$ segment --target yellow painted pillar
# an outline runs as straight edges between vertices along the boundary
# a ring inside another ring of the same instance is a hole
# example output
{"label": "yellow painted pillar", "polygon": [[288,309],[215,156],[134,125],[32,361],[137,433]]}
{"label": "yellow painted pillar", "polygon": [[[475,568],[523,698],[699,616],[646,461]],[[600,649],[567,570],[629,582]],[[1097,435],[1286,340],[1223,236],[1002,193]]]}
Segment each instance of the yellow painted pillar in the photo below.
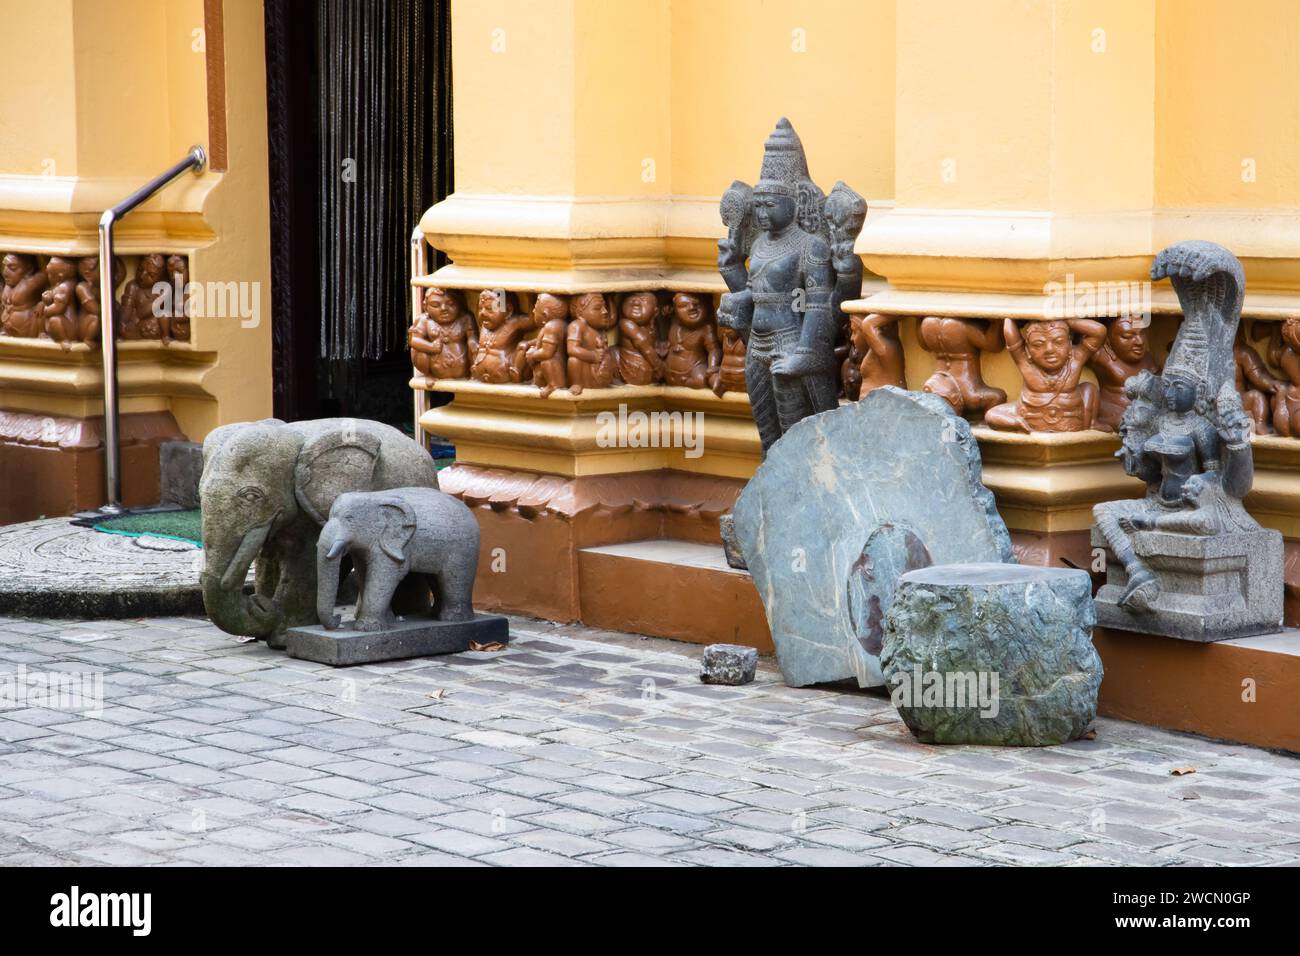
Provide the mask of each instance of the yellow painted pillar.
{"label": "yellow painted pillar", "polygon": [[1071,271],[1081,278],[1140,278],[1150,245],[1155,125],[1155,0],[989,0],[976,11],[959,0],[918,0],[897,6],[896,208],[866,225],[857,246],[868,267],[888,278],[893,289],[927,292],[1042,294],[1044,284]]}
{"label": "yellow painted pillar", "polygon": [[457,2],[453,5],[456,192],[430,210],[421,224],[429,240],[452,258],[457,268],[440,279],[464,287],[476,280],[491,288],[509,269],[520,288],[538,272],[538,285],[564,291],[635,277],[637,268],[651,272],[662,266],[666,200],[671,182],[669,82],[653,75],[654,65],[668,63],[668,0],[627,0],[614,5],[593,0],[502,0],[488,3]]}
{"label": "yellow painted pillar", "polygon": [[[9,4],[0,44],[0,251],[35,255],[39,266],[50,256],[95,256],[100,214],[202,144],[214,161],[202,175],[187,174],[122,220],[115,230],[115,248],[126,264],[125,283],[144,253],[185,256],[191,281],[202,289],[187,342],[121,341],[118,373],[127,500],[131,505],[157,501],[157,441],[183,436],[198,440],[222,422],[262,417],[271,411],[269,212],[262,5],[188,0],[53,0],[43,4]],[[32,512],[4,511],[7,521],[100,505],[102,363],[99,350],[78,342],[65,349],[49,338],[5,336],[0,338],[0,466],[8,479],[40,489],[21,504]]]}

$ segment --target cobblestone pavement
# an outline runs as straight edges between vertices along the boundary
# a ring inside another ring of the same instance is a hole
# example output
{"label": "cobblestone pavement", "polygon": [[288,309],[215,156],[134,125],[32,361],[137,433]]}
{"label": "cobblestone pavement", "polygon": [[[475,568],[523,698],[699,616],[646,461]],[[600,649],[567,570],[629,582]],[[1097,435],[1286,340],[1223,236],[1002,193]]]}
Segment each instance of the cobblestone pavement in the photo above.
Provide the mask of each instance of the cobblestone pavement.
{"label": "cobblestone pavement", "polygon": [[703,686],[698,681],[698,647],[516,619],[510,650],[337,670],[236,641],[200,619],[70,623],[0,619],[0,672],[100,669],[105,703],[100,717],[38,708],[0,710],[0,864],[26,864],[753,864],[1288,864],[1300,860],[1300,759],[1102,719],[1094,740],[1034,750],[926,746],[913,741],[884,698],[852,690],[787,688],[769,661],[747,688]]}

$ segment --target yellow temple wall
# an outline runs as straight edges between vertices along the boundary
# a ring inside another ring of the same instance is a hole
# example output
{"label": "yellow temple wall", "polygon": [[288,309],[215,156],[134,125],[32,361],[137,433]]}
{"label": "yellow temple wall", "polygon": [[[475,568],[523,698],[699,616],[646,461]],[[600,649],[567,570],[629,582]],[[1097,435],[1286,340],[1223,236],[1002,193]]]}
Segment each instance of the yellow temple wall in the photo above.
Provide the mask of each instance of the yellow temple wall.
{"label": "yellow temple wall", "polygon": [[[130,268],[136,256],[150,251],[189,256],[190,281],[248,284],[246,295],[257,302],[258,323],[225,314],[194,319],[189,343],[128,342],[119,353],[122,413],[170,412],[185,435],[198,441],[219,423],[266,416],[271,407],[269,219],[262,11],[260,3],[193,0],[56,0],[37,4],[6,0],[0,53],[0,252],[94,255],[100,213],[179,160],[197,143],[222,167],[186,175],[119,223],[115,231],[116,249]],[[102,414],[100,353],[78,343],[66,352],[48,339],[0,338],[0,409],[83,419]],[[224,84],[224,144],[210,143],[209,76],[213,70]]]}
{"label": "yellow temple wall", "polygon": [[[765,138],[779,116],[789,116],[804,143],[813,177],[825,190],[841,178],[868,199],[871,212],[855,247],[868,270],[863,295],[849,310],[898,315],[906,353],[908,387],[920,388],[935,364],[916,339],[916,323],[927,314],[1001,321],[1045,317],[1050,283],[1133,282],[1150,298],[1153,350],[1162,355],[1177,330],[1177,307],[1168,284],[1149,284],[1148,269],[1158,249],[1188,237],[1219,241],[1242,258],[1249,279],[1245,316],[1252,324],[1299,312],[1300,105],[1284,91],[1297,86],[1299,27],[1287,0],[1247,4],[1218,0],[932,0],[809,3],[796,0],[626,0],[614,6],[593,0],[452,0],[458,191],[423,217],[425,235],[453,264],[414,282],[463,290],[503,288],[524,293],[651,290],[723,291],[715,266],[719,195],[736,178],[754,182]],[[552,410],[531,412],[519,385],[510,396],[471,383],[433,382],[416,375],[414,387],[457,392],[458,402],[424,414],[424,428],[457,440],[463,461],[576,476],[664,467],[665,456],[597,449],[587,420],[614,392]],[[1005,435],[979,428],[989,480],[1010,523],[1026,533],[1085,533],[1092,503],[1139,490],[1112,459],[1114,436]],[[1261,438],[1261,477],[1250,505],[1264,523],[1298,535],[1300,441]],[[737,439],[737,408],[701,396],[692,407],[707,408],[728,430],[727,454],[691,463],[696,472],[742,478],[758,461],[757,438]],[[1020,374],[1006,352],[983,356],[984,377],[1015,397]],[[657,400],[664,409],[683,407],[665,391]]]}

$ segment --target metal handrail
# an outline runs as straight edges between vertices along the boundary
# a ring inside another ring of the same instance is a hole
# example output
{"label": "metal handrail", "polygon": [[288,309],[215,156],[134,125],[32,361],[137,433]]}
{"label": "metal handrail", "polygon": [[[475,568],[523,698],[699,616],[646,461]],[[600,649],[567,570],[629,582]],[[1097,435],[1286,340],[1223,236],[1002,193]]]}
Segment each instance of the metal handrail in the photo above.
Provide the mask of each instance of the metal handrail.
{"label": "metal handrail", "polygon": [[[427,274],[428,270],[427,252],[421,228],[417,225],[413,230],[410,241],[410,252],[412,280]],[[420,419],[429,407],[428,393],[423,388],[413,390],[413,399],[414,437],[427,452],[430,447],[429,435],[421,428]],[[412,323],[419,320],[423,308],[423,289],[412,282]]]}
{"label": "metal handrail", "polygon": [[98,511],[103,514],[120,514],[125,510],[121,503],[120,443],[116,334],[114,294],[113,245],[113,227],[116,222],[188,170],[201,173],[207,165],[207,155],[202,146],[194,145],[182,160],[138,189],[121,202],[104,212],[99,223],[100,298],[101,308],[101,344],[104,382],[103,386],[106,502]]}

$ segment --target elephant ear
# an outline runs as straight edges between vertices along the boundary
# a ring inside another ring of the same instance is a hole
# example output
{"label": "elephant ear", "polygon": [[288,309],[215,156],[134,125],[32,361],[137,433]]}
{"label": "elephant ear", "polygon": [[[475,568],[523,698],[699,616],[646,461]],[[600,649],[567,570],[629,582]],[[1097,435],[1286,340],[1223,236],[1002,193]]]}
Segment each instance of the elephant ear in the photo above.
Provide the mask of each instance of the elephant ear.
{"label": "elephant ear", "polygon": [[354,428],[341,428],[310,439],[304,443],[296,463],[294,477],[296,498],[301,508],[318,524],[324,524],[335,499],[345,492],[369,490],[372,486],[380,447],[380,438],[372,432]]}
{"label": "elephant ear", "polygon": [[405,549],[414,534],[417,524],[413,509],[405,502],[397,498],[383,502],[382,506],[384,521],[384,527],[379,538],[379,546],[389,557],[398,562],[406,561]]}

